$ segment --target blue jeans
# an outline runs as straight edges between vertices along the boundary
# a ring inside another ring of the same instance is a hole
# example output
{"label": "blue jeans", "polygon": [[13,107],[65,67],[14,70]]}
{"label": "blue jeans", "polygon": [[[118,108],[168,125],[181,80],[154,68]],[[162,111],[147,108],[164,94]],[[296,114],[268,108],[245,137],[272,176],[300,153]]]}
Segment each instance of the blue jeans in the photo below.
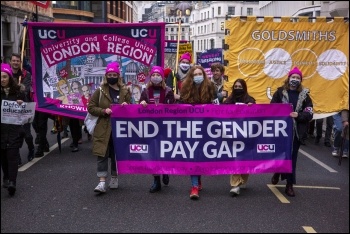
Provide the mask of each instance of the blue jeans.
{"label": "blue jeans", "polygon": [[[334,150],[339,150],[341,143],[343,139],[341,135],[343,130],[343,126],[341,117],[340,113],[337,114],[333,116],[334,123],[333,127],[334,133]],[[349,152],[349,141],[347,140],[345,140],[345,144],[343,148],[343,152]]]}
{"label": "blue jeans", "polygon": [[201,176],[197,175],[191,175],[190,178],[191,178],[192,188],[194,186],[198,187],[199,183],[199,177]]}

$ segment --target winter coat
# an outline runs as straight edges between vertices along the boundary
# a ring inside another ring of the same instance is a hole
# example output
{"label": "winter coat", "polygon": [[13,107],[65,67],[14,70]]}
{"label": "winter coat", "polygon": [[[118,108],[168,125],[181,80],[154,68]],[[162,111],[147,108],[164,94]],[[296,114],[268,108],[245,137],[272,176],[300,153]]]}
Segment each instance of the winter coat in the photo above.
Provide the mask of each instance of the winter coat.
{"label": "winter coat", "polygon": [[[166,86],[165,95],[165,99],[163,103],[164,104],[174,104],[175,102],[174,94],[171,88],[167,87]],[[141,96],[139,102],[140,104],[143,100],[147,103],[150,103],[149,92],[150,91],[146,88],[142,91]]]}
{"label": "winter coat", "polygon": [[[303,89],[299,94],[297,104],[294,111],[298,113],[298,117],[293,119],[296,136],[300,141],[303,136],[307,133],[305,132],[307,131],[309,122],[312,120],[313,116],[313,104],[311,99],[309,95],[309,90],[305,88],[303,88]],[[290,103],[289,100],[288,92],[283,87],[279,87],[275,93],[273,95],[272,99],[270,103]]]}
{"label": "winter coat", "polygon": [[[5,124],[1,122],[1,149],[14,148],[21,148],[23,144],[25,133],[22,125]],[[3,89],[1,87],[1,98],[0,103],[2,103],[2,100],[7,100],[11,101],[24,100],[25,98],[25,92],[20,90],[20,86],[18,86],[17,91],[16,89],[15,93],[10,93],[7,97]]]}
{"label": "winter coat", "polygon": [[[100,88],[96,89],[96,90],[91,97],[88,104],[88,112],[95,116],[100,116],[95,127],[93,135],[93,144],[92,151],[95,156],[105,157],[112,132],[110,117],[110,115],[105,114],[104,110],[111,107],[112,101],[109,90],[110,88],[108,84],[103,84]],[[124,102],[131,103],[131,94],[128,88],[124,85],[120,88],[119,95],[119,104],[122,104]],[[100,92],[102,92],[100,101],[99,102]]]}
{"label": "winter coat", "polygon": [[24,69],[22,69],[22,71],[17,72],[19,73],[14,73],[13,76],[17,81],[16,83],[18,84],[19,75],[20,77],[21,75],[21,85],[24,85],[25,91],[25,102],[33,102],[34,99],[33,98],[32,79],[31,73]]}

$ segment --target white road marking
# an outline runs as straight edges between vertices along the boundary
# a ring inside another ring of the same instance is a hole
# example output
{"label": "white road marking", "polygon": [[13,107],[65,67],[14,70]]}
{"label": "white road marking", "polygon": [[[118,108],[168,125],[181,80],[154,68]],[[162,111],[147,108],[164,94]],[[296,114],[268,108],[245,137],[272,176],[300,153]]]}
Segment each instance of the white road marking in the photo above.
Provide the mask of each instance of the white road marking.
{"label": "white road marking", "polygon": [[[58,148],[58,143],[55,144],[50,147],[50,151],[48,152],[44,152],[44,156],[39,158],[37,158],[35,157],[32,161],[28,162],[24,165],[19,168],[18,169],[19,172],[22,172],[26,170],[36,163],[37,162],[43,158],[55,149]],[[61,144],[62,144],[69,139],[71,138],[65,138],[61,140]]]}
{"label": "white road marking", "polygon": [[334,173],[338,173],[337,171],[330,167],[325,164],[311,155],[304,151],[300,149],[299,148],[299,152],[303,154],[304,156],[308,157],[308,158],[316,163],[330,172]]}
{"label": "white road marking", "polygon": [[303,228],[306,232],[307,233],[317,233],[312,227],[308,226],[302,226]]}

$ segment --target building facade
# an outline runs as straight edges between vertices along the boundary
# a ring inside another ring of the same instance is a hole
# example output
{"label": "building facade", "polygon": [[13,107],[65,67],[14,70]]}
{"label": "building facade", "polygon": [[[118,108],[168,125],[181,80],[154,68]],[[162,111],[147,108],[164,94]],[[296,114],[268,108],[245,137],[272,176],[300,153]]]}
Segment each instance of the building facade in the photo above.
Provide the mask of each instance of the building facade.
{"label": "building facade", "polygon": [[[26,16],[29,22],[33,22],[37,21],[42,22],[54,22],[77,23],[128,23],[137,22],[137,13],[135,16],[134,1],[50,1],[50,2],[47,8],[35,5],[30,1],[1,1],[1,58],[3,62],[8,62],[12,53],[22,53],[22,36],[23,28],[22,24]],[[26,41],[24,49],[24,56],[30,59],[30,52],[29,48],[28,37],[26,37]]]}
{"label": "building facade", "polygon": [[196,54],[201,52],[205,50],[217,48],[223,48],[225,33],[225,29],[224,24],[226,19],[226,15],[244,16],[255,15],[259,15],[259,1],[232,1],[228,2],[220,1],[198,1],[194,6],[189,20],[190,30],[190,39],[194,53],[194,61],[196,61]]}
{"label": "building facade", "polygon": [[317,16],[332,17],[349,17],[349,1],[284,1],[259,1],[259,8],[261,16],[290,16],[294,17],[298,16],[319,17]]}

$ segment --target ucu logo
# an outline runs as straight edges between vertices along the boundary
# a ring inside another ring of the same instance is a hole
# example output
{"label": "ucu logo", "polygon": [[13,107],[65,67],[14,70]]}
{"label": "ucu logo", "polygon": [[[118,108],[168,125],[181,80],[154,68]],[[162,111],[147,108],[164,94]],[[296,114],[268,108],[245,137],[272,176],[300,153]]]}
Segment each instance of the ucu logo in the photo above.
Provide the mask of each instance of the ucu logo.
{"label": "ucu logo", "polygon": [[57,39],[55,38],[64,39],[65,37],[65,31],[63,30],[40,30],[42,29],[38,30],[39,37],[42,39]]}
{"label": "ucu logo", "polygon": [[275,152],[275,144],[257,144],[257,153],[268,153]]}
{"label": "ucu logo", "polygon": [[131,29],[131,33],[132,37],[136,38],[143,37],[156,38],[156,30],[154,29],[155,30],[141,29]]}
{"label": "ucu logo", "polygon": [[134,144],[130,144],[130,153],[148,153],[148,145]]}

